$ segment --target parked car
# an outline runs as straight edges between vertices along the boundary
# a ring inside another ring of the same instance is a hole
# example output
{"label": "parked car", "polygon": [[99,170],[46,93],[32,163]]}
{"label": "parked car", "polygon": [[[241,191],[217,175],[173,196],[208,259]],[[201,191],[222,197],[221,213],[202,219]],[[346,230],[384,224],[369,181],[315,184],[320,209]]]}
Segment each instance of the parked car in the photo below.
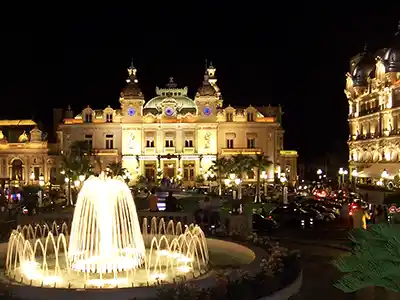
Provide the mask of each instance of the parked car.
{"label": "parked car", "polygon": [[253,231],[267,233],[269,233],[279,227],[279,224],[271,217],[273,216],[265,216],[261,214],[256,213],[252,215],[252,227]]}
{"label": "parked car", "polygon": [[299,226],[303,228],[306,227],[314,227],[314,216],[300,207],[293,205],[281,205],[270,211],[269,215],[281,225],[288,226]]}

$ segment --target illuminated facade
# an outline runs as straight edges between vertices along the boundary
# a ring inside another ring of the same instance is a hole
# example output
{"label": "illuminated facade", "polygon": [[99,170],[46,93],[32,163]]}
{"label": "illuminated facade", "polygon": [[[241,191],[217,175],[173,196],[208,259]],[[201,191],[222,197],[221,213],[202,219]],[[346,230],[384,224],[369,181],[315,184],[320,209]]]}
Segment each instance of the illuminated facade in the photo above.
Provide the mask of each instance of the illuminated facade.
{"label": "illuminated facade", "polygon": [[[280,107],[254,107],[250,105],[243,108],[228,106],[223,108],[223,102],[215,74],[216,70],[211,64],[206,70],[203,81],[194,98],[188,98],[188,87],[178,88],[172,77],[165,88],[156,88],[156,97],[146,101],[139,87],[136,74],[137,70],[132,66],[128,69],[129,77],[120,97],[120,108],[116,109],[109,107],[98,111],[88,107],[75,116],[70,109],[66,112],[64,120],[58,129],[58,143],[60,151],[66,151],[73,141],[85,140],[92,145],[95,155],[100,156],[104,166],[111,162],[122,160],[123,164],[135,178],[142,175],[151,180],[159,176],[171,178],[180,176],[186,184],[194,182],[203,171],[208,169],[217,157],[241,154],[252,155],[263,152],[273,163],[268,172],[268,179],[273,180],[279,161],[280,152],[283,148],[283,130],[280,123],[282,113]],[[245,176],[243,180],[254,180]]]}
{"label": "illuminated facade", "polygon": [[[350,71],[347,75],[345,93],[348,99],[349,107],[349,116],[348,120],[350,132],[349,143],[349,154],[350,174],[355,174],[365,180],[369,178],[373,181],[379,180],[386,169],[387,178],[392,179],[399,173],[400,165],[400,24],[391,48],[382,49],[373,54],[366,51],[354,57],[350,63]],[[358,171],[353,173],[353,169]]]}
{"label": "illuminated facade", "polygon": [[56,160],[54,156],[49,155],[49,146],[45,136],[42,131],[37,128],[37,124],[31,120],[0,120],[0,176],[3,181],[10,181],[15,184],[27,185],[28,184],[39,184],[39,180],[43,175],[43,180],[47,182],[56,180]]}

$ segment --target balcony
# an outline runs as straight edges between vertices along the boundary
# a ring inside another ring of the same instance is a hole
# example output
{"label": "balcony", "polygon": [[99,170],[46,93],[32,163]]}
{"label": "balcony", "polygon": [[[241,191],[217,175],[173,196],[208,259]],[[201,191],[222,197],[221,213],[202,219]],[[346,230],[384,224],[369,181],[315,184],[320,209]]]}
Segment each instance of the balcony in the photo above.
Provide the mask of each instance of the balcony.
{"label": "balcony", "polygon": [[261,154],[262,152],[263,151],[259,148],[222,148],[221,154],[224,155],[238,155],[236,154],[250,155]]}
{"label": "balcony", "polygon": [[95,155],[102,156],[117,156],[118,154],[118,149],[94,149],[93,151]]}
{"label": "balcony", "polygon": [[164,149],[164,153],[169,154],[174,154],[175,152],[175,147],[165,147]]}
{"label": "balcony", "polygon": [[146,147],[145,150],[145,155],[155,155],[156,153],[156,148],[154,147]]}
{"label": "balcony", "polygon": [[193,147],[184,147],[183,149],[183,153],[186,154],[194,154],[195,152],[195,148]]}

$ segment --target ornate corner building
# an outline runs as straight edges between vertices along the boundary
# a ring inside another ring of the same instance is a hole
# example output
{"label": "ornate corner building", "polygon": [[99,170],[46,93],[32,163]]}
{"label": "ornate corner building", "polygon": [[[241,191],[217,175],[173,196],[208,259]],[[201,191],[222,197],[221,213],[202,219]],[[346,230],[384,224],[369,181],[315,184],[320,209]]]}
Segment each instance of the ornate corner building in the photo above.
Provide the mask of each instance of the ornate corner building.
{"label": "ornate corner building", "polygon": [[38,129],[37,124],[31,120],[0,120],[0,177],[1,185],[10,184],[15,186],[33,184],[39,184],[39,180],[42,176],[45,182],[54,182],[57,175],[56,160],[55,156],[50,155],[51,148],[46,139],[45,133]]}
{"label": "ornate corner building", "polygon": [[366,46],[363,52],[355,56],[350,62],[350,71],[346,77],[346,86],[345,93],[348,99],[349,107],[349,115],[348,119],[350,134],[348,143],[349,147],[349,155],[350,175],[355,168],[361,180],[372,182],[381,178],[382,171],[386,171],[391,179],[399,173],[400,167],[400,22],[398,30],[389,48],[380,49],[375,53],[367,52]]}
{"label": "ornate corner building", "polygon": [[[274,163],[268,171],[268,178],[272,180],[279,164],[280,152],[283,148],[283,130],[281,126],[281,108],[268,106],[256,107],[249,105],[242,107],[223,106],[222,95],[217,85],[216,68],[211,65],[206,68],[203,81],[194,98],[189,98],[187,87],[179,88],[172,77],[164,88],[156,87],[156,96],[146,102],[139,86],[136,69],[132,64],[128,71],[127,83],[120,95],[120,108],[116,109],[109,107],[99,110],[86,107],[79,115],[74,115],[70,108],[66,111],[64,121],[58,127],[58,147],[60,151],[66,151],[72,142],[85,140],[90,143],[94,152],[105,164],[122,160],[123,164],[135,178],[142,175],[151,180],[155,179],[158,173],[170,178],[180,175],[185,183],[193,183],[197,176],[208,170],[217,157],[239,154],[251,155],[263,153]],[[291,166],[283,166],[287,168],[296,169]]]}

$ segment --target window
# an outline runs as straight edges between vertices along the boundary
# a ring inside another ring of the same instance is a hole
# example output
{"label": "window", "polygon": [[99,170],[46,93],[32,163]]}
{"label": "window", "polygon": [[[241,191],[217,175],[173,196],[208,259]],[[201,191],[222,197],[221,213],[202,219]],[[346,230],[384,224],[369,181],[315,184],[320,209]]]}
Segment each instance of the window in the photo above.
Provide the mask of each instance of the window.
{"label": "window", "polygon": [[186,181],[194,181],[195,179],[195,174],[194,165],[192,164],[185,164],[183,170],[183,180]]}
{"label": "window", "polygon": [[234,148],[234,140],[232,139],[227,139],[227,148]]}
{"label": "window", "polygon": [[156,168],[157,170],[156,164],[152,163],[146,163],[145,166],[145,176],[148,181],[153,181],[155,180],[156,172]]}
{"label": "window", "polygon": [[232,122],[233,120],[233,113],[226,113],[226,121],[228,122]]}
{"label": "window", "polygon": [[107,134],[105,138],[105,148],[108,149],[113,149],[114,147],[114,138],[113,134]]}
{"label": "window", "polygon": [[193,146],[193,140],[189,139],[185,140],[185,147],[189,147],[192,148]]}
{"label": "window", "polygon": [[50,181],[51,183],[55,183],[57,179],[57,171],[56,167],[51,167],[50,170]]}
{"label": "window", "polygon": [[247,138],[247,148],[255,148],[255,138]]}
{"label": "window", "polygon": [[92,121],[92,113],[90,112],[91,113],[86,113],[85,116],[85,122],[87,123],[91,123]]}
{"label": "window", "polygon": [[108,123],[112,123],[113,121],[113,113],[107,113],[106,116],[106,122]]}
{"label": "window", "polygon": [[34,178],[35,180],[39,180],[40,172],[40,167],[35,167],[33,168]]}
{"label": "window", "polygon": [[254,113],[247,113],[247,121],[250,122],[254,122]]}
{"label": "window", "polygon": [[174,141],[170,139],[169,139],[165,141],[165,147],[174,147]]}
{"label": "window", "polygon": [[147,139],[146,142],[146,147],[149,148],[154,148],[155,146],[154,139]]}
{"label": "window", "polygon": [[90,150],[93,146],[93,135],[89,134],[86,134],[85,137],[85,142],[88,143],[89,147]]}

